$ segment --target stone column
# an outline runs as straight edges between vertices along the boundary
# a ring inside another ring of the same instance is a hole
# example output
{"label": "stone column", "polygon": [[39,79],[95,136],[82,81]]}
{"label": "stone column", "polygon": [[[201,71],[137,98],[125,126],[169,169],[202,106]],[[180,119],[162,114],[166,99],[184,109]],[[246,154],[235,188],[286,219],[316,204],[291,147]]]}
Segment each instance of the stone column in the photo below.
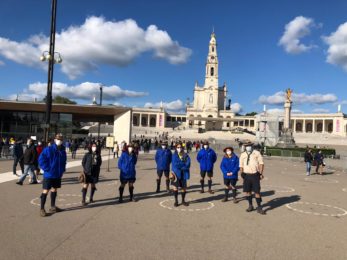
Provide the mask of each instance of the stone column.
{"label": "stone column", "polygon": [[322,122],[323,120],[322,127],[322,133],[325,133],[326,132],[325,127],[326,120],[323,119]]}
{"label": "stone column", "polygon": [[306,133],[306,121],[307,120],[303,119],[303,128],[302,129],[303,133]]}
{"label": "stone column", "polygon": [[139,125],[141,128],[142,124],[142,113],[139,113]]}
{"label": "stone column", "polygon": [[294,121],[293,132],[296,133],[296,123],[297,123],[295,118]]}
{"label": "stone column", "polygon": [[312,133],[315,133],[316,131],[316,121],[314,118],[312,121]]}
{"label": "stone column", "polygon": [[283,124],[284,129],[288,129],[290,128],[291,112],[291,102],[287,100],[284,105],[284,111],[285,109],[284,116],[284,126]]}
{"label": "stone column", "polygon": [[148,114],[147,117],[147,127],[150,127],[150,114]]}

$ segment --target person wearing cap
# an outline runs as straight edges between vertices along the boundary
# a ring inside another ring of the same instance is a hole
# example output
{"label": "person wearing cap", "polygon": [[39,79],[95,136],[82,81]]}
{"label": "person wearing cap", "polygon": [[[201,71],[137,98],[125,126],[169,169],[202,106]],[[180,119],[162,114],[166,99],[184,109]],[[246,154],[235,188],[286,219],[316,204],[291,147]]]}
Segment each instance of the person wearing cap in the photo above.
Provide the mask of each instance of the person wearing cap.
{"label": "person wearing cap", "polygon": [[191,163],[189,155],[185,153],[181,143],[176,144],[176,150],[173,155],[172,158],[172,163],[171,184],[173,187],[174,198],[175,200],[174,205],[175,207],[179,206],[178,201],[178,189],[181,188],[182,201],[182,205],[187,206],[189,206],[189,203],[185,201],[186,192],[187,186],[187,180],[189,180],[190,176],[190,163]]}
{"label": "person wearing cap", "polygon": [[237,155],[233,153],[233,147],[227,147],[223,150],[225,154],[221,162],[220,167],[221,170],[223,175],[225,188],[225,198],[221,201],[224,202],[228,201],[228,195],[230,190],[232,190],[232,195],[234,204],[235,203],[237,203],[236,196],[237,192],[236,188],[236,184],[238,180],[239,164],[239,159]]}
{"label": "person wearing cap", "polygon": [[100,169],[102,163],[102,159],[99,151],[97,147],[96,143],[93,143],[88,147],[88,151],[84,156],[82,160],[82,164],[83,168],[84,178],[82,190],[82,206],[86,206],[87,205],[86,200],[86,196],[88,189],[90,183],[91,189],[90,194],[89,203],[93,203],[94,202],[93,197],[96,190],[96,183],[97,185],[99,179]]}
{"label": "person wearing cap", "polygon": [[134,202],[138,201],[134,198],[133,194],[134,188],[134,184],[136,180],[136,168],[135,168],[137,161],[137,156],[134,150],[134,148],[132,144],[130,144],[126,147],[125,147],[118,161],[118,167],[120,170],[120,179],[121,185],[119,188],[119,203],[123,203],[123,194],[126,183],[129,187],[130,201]]}
{"label": "person wearing cap", "polygon": [[47,196],[49,191],[51,191],[51,207],[49,211],[51,213],[61,212],[61,209],[56,206],[57,191],[61,186],[61,180],[63,175],[66,170],[66,163],[67,159],[65,147],[63,145],[63,134],[57,134],[52,145],[46,147],[42,152],[39,158],[39,162],[40,168],[44,171],[42,184],[43,190],[41,196],[40,195],[41,201],[40,215],[43,217],[47,216],[45,209],[45,205]]}
{"label": "person wearing cap", "polygon": [[204,188],[206,173],[208,177],[208,188],[209,193],[213,194],[212,187],[212,181],[214,164],[217,160],[217,156],[214,150],[209,147],[209,144],[206,140],[203,144],[203,149],[200,150],[197,155],[197,161],[199,162],[200,166],[200,172],[201,180],[200,178],[201,188],[201,193],[204,193]]}
{"label": "person wearing cap", "polygon": [[162,141],[161,147],[156,152],[155,159],[157,167],[157,177],[156,181],[157,183],[157,187],[156,192],[159,193],[160,191],[160,187],[162,175],[164,174],[166,179],[166,191],[168,192],[170,191],[169,186],[170,182],[169,177],[170,170],[170,166],[172,159],[172,154],[170,150],[169,148],[168,150],[168,144],[165,140],[163,143]]}
{"label": "person wearing cap", "polygon": [[263,215],[266,213],[262,208],[261,203],[260,189],[261,191],[260,180],[264,179],[263,173],[264,169],[264,165],[263,158],[259,151],[253,149],[253,143],[249,141],[244,143],[245,151],[241,153],[240,160],[240,167],[241,175],[243,179],[243,191],[245,192],[247,200],[248,200],[249,206],[246,211],[249,212],[253,211],[254,209],[252,202],[252,192],[254,192],[256,200],[257,206],[257,212]]}

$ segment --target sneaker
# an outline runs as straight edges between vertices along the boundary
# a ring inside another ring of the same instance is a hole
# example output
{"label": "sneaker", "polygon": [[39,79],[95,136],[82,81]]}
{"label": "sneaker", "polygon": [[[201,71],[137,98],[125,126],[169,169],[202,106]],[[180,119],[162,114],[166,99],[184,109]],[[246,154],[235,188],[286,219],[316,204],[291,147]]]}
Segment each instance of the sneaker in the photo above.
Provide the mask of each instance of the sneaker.
{"label": "sneaker", "polygon": [[212,190],[207,191],[211,194],[214,194],[214,191]]}
{"label": "sneaker", "polygon": [[310,172],[309,174],[307,171],[306,176],[310,176]]}
{"label": "sneaker", "polygon": [[204,193],[204,190],[200,190],[200,193]]}
{"label": "sneaker", "polygon": [[238,200],[235,198],[233,198],[233,203],[236,204],[238,203]]}
{"label": "sneaker", "polygon": [[118,202],[121,203],[123,203],[123,199],[121,198],[119,198]]}
{"label": "sneaker", "polygon": [[265,215],[266,213],[265,212],[261,207],[257,207],[256,211],[257,209],[257,213],[262,214],[260,215]]}
{"label": "sneaker", "polygon": [[38,182],[37,181],[33,181],[28,184],[38,184]]}
{"label": "sneaker", "polygon": [[42,217],[46,217],[47,215],[46,211],[44,210],[46,209],[41,209],[40,212],[40,216]]}
{"label": "sneaker", "polygon": [[19,185],[23,185],[23,182],[19,181],[17,181],[16,184]]}
{"label": "sneaker", "polygon": [[182,204],[184,206],[189,206],[189,203],[185,201],[183,201]]}
{"label": "sneaker", "polygon": [[55,206],[53,208],[52,206],[49,210],[50,213],[57,213],[63,211],[63,210]]}
{"label": "sneaker", "polygon": [[178,207],[179,206],[178,202],[175,202],[174,205],[174,207]]}
{"label": "sneaker", "polygon": [[133,197],[132,199],[131,197],[129,201],[132,202],[137,202],[138,200],[137,199]]}
{"label": "sneaker", "polygon": [[223,202],[227,202],[228,200],[228,198],[226,196],[225,198],[220,201]]}
{"label": "sneaker", "polygon": [[254,210],[254,208],[251,204],[246,210],[248,212],[250,212]]}
{"label": "sneaker", "polygon": [[88,205],[87,204],[85,201],[84,201],[82,201],[81,204],[83,207]]}
{"label": "sneaker", "polygon": [[94,203],[94,201],[95,200],[91,199],[90,198],[89,203]]}

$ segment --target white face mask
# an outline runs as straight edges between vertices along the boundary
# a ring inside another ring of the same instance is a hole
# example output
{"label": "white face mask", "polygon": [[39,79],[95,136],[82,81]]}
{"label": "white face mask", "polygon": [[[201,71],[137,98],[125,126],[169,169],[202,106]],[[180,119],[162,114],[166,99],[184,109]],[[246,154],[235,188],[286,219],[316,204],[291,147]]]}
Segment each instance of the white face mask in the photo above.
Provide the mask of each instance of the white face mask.
{"label": "white face mask", "polygon": [[250,146],[248,146],[245,148],[247,152],[251,152],[252,151],[252,147]]}
{"label": "white face mask", "polygon": [[166,146],[164,145],[162,145],[162,149],[166,149]]}
{"label": "white face mask", "polygon": [[181,153],[182,149],[183,148],[177,148],[177,152],[180,153]]}
{"label": "white face mask", "polygon": [[62,144],[62,140],[55,139],[55,143],[57,146],[61,146]]}
{"label": "white face mask", "polygon": [[204,149],[208,149],[209,146],[208,145],[204,145]]}
{"label": "white face mask", "polygon": [[128,150],[129,153],[132,153],[133,152],[133,148],[131,147],[129,147]]}
{"label": "white face mask", "polygon": [[228,151],[227,149],[226,154],[230,156],[232,153],[229,149]]}
{"label": "white face mask", "polygon": [[43,144],[40,142],[38,142],[38,145],[41,146]]}
{"label": "white face mask", "polygon": [[92,147],[92,152],[96,152],[97,148],[98,147]]}

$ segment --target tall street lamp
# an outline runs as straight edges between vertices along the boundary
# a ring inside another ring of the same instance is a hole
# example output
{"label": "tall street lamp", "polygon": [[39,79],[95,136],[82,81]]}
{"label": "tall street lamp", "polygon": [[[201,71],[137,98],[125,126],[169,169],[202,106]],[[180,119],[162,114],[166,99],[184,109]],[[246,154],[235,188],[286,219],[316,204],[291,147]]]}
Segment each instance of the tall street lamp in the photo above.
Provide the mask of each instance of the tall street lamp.
{"label": "tall street lamp", "polygon": [[48,144],[49,133],[50,127],[50,121],[52,106],[52,89],[53,79],[54,63],[61,63],[62,59],[60,53],[55,52],[55,42],[56,24],[57,2],[57,0],[52,0],[51,9],[51,17],[50,38],[49,51],[44,51],[39,59],[42,61],[48,61],[48,79],[47,84],[46,107],[45,121],[44,130],[44,139],[46,144]]}
{"label": "tall street lamp", "polygon": [[[102,98],[103,90],[103,86],[104,85],[100,84],[100,100],[99,105],[102,106]],[[98,136],[97,138],[99,141],[100,137],[100,120],[98,123]]]}

